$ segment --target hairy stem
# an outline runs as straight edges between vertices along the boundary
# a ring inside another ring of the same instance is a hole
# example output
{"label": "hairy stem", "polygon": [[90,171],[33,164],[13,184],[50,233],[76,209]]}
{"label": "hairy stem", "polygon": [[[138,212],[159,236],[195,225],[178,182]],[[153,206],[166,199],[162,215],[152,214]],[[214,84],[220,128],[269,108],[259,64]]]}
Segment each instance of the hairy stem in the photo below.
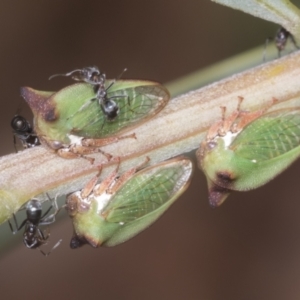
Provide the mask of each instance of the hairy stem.
{"label": "hairy stem", "polygon": [[[165,109],[154,118],[131,131],[135,132],[137,139],[125,139],[114,144],[103,147],[103,150],[115,156],[121,157],[120,171],[124,170],[137,165],[144,161],[147,155],[150,159],[150,165],[198,148],[209,126],[221,117],[220,106],[227,106],[227,114],[236,108],[238,96],[244,97],[242,109],[251,110],[263,107],[274,97],[279,100],[281,107],[300,106],[300,54],[296,53],[253,69],[178,97],[171,100]],[[0,223],[6,220],[28,200],[37,195],[47,192],[52,196],[58,193],[65,194],[79,189],[97,172],[99,164],[103,164],[102,179],[114,168],[115,161],[107,162],[106,158],[99,154],[95,155],[96,160],[93,165],[83,159],[77,159],[71,160],[63,159],[43,147],[37,147],[0,158]],[[42,194],[39,198],[46,198]]]}

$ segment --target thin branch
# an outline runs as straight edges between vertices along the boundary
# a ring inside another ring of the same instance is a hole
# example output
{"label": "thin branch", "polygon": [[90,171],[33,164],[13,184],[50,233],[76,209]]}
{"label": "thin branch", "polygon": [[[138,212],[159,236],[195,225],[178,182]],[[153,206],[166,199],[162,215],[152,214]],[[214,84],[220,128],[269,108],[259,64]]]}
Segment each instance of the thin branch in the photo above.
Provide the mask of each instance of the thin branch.
{"label": "thin branch", "polygon": [[[220,106],[227,106],[229,112],[236,108],[238,95],[244,97],[242,109],[252,110],[263,107],[274,97],[278,99],[282,107],[300,106],[300,53],[295,53],[279,60],[261,66],[198,90],[194,91],[173,99],[161,113],[151,120],[132,130],[137,135],[137,140],[125,139],[117,143],[104,147],[103,150],[115,156],[120,156],[122,160],[121,171],[137,165],[144,160],[145,156],[149,156],[152,164],[198,148],[200,142],[209,126],[221,117]],[[112,168],[113,162],[108,163],[102,154],[95,155],[97,161],[92,165],[83,159],[66,160],[59,157],[43,147],[37,147],[18,153],[5,156],[0,159],[0,223],[5,221],[29,199],[39,194],[50,191],[51,195],[68,193],[82,187],[98,170],[97,166],[101,163],[107,163],[104,167],[101,178],[105,177]]]}

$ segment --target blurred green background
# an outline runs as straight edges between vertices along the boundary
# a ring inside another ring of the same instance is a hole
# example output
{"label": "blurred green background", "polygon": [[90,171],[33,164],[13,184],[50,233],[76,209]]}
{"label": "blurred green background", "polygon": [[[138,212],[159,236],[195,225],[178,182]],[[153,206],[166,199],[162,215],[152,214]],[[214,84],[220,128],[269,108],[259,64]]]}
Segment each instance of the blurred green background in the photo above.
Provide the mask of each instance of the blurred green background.
{"label": "blurred green background", "polygon": [[[123,299],[207,299],[211,300],[258,299],[300,299],[300,293],[300,223],[299,178],[300,166],[299,161],[283,174],[264,187],[247,193],[235,193],[218,209],[212,210],[208,204],[205,178],[199,170],[195,172],[191,187],[163,217],[150,228],[132,240],[114,248],[93,249],[87,246],[77,250],[68,249],[73,227],[67,217],[52,226],[49,248],[61,237],[64,241],[47,259],[37,251],[26,249],[22,242],[22,235],[12,236],[6,223],[1,226],[2,244],[11,241],[16,241],[15,247],[0,251],[0,299]],[[14,151],[10,120],[19,108],[24,116],[30,118],[31,114],[20,96],[19,86],[28,86],[43,90],[56,90],[72,82],[67,78],[58,78],[48,81],[50,75],[69,71],[86,66],[96,65],[111,78],[117,77],[124,68],[129,68],[124,78],[150,79],[165,83],[259,45],[263,46],[266,38],[275,34],[278,26],[205,0],[199,1],[194,0],[178,1],[164,0],[140,1],[136,0],[106,1],[45,0],[41,1],[0,1],[1,99],[0,104],[1,156]]]}

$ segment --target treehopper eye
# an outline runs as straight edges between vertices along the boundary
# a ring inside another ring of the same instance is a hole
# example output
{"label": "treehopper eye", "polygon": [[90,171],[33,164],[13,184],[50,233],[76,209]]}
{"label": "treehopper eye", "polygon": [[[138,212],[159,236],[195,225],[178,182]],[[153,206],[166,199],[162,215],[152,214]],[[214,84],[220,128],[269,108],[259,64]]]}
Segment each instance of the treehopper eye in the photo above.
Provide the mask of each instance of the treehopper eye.
{"label": "treehopper eye", "polygon": [[83,157],[93,162],[93,159],[85,155],[100,152],[101,152],[109,158],[112,157],[100,150],[101,146],[116,142],[120,139],[129,137],[134,139],[136,135],[122,136],[123,133],[132,128],[139,125],[157,114],[167,103],[170,97],[169,93],[166,88],[156,82],[136,80],[117,80],[117,81],[105,80],[105,89],[110,86],[107,96],[109,99],[114,98],[118,105],[119,112],[117,117],[110,121],[95,99],[97,98],[97,92],[94,88],[94,85],[84,82],[73,84],[55,93],[51,92],[38,91],[27,87],[21,88],[21,94],[32,110],[34,115],[34,129],[42,144],[46,145],[57,152],[61,157],[70,158]]}
{"label": "treehopper eye", "polygon": [[133,237],[154,223],[187,188],[189,184],[193,168],[192,163],[189,159],[183,157],[179,157],[143,169],[139,171],[135,168],[126,172],[119,177],[116,170],[102,182],[97,185],[98,175],[90,180],[83,189],[67,196],[66,204],[66,208],[72,220],[74,229],[74,235],[69,246],[74,249],[79,247],[85,244],[89,244],[93,247],[106,246],[114,246],[126,241]]}
{"label": "treehopper eye", "polygon": [[282,172],[298,158],[300,154],[300,108],[280,109],[266,113],[267,108],[254,112],[243,112],[238,109],[229,116],[211,127],[206,138],[201,144],[196,153],[199,167],[202,169],[206,176],[209,190],[209,201],[211,206],[216,207],[223,203],[231,191],[245,191],[257,188],[265,184],[274,178]]}

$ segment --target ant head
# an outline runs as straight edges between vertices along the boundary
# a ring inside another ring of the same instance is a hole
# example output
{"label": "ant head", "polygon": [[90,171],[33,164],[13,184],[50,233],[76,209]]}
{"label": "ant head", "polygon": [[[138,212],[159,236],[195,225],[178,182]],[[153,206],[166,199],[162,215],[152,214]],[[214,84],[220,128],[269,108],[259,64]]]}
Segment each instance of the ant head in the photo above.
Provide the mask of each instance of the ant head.
{"label": "ant head", "polygon": [[95,85],[104,84],[106,79],[106,74],[101,72],[96,66],[91,66],[93,67],[88,67],[80,69],[76,69],[70,72],[63,74],[57,74],[53,75],[48,79],[50,80],[55,77],[60,76],[64,76],[69,77],[67,76],[72,76],[72,79],[76,81],[81,81]]}
{"label": "ant head", "polygon": [[29,122],[23,117],[19,115],[15,115],[12,120],[11,122],[11,126],[13,130],[17,133],[30,133],[32,132],[32,128]]}
{"label": "ant head", "polygon": [[105,73],[101,73],[98,67],[92,66],[94,67],[87,67],[82,69],[76,77],[76,75],[72,77],[75,80],[80,80],[84,81],[88,83],[95,84],[104,84],[106,77]]}
{"label": "ant head", "polygon": [[40,246],[41,244],[40,240],[36,237],[35,238],[34,233],[31,232],[33,228],[31,227],[29,228],[30,232],[26,231],[24,232],[24,236],[23,241],[26,247],[30,249],[34,249]]}

